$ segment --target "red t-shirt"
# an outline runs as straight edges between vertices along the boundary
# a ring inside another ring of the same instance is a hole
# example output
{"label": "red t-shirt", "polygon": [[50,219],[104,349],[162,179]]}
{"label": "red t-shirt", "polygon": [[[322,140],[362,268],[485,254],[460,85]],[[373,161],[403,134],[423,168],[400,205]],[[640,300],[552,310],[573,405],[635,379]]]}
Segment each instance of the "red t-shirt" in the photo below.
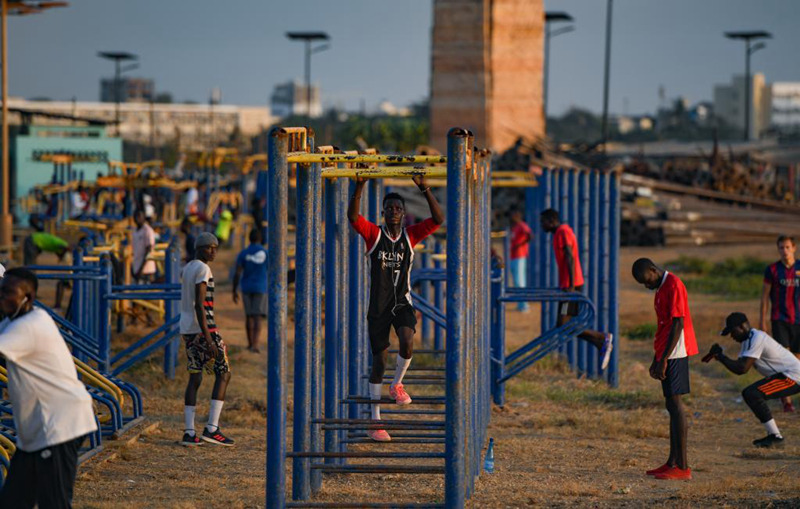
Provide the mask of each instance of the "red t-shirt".
{"label": "red t-shirt", "polygon": [[698,348],[690,312],[686,288],[680,279],[669,272],[665,272],[665,276],[655,295],[654,306],[658,321],[654,347],[658,361],[662,358],[669,341],[673,318],[682,317],[684,322],[682,335],[669,358],[676,359],[698,354]]}
{"label": "red t-shirt", "polygon": [[529,226],[525,222],[521,221],[511,227],[511,234],[510,257],[513,260],[527,257],[529,253],[529,244],[532,236],[532,232]]}
{"label": "red t-shirt", "polygon": [[564,246],[570,246],[574,260],[575,272],[573,286],[578,287],[584,285],[584,280],[581,267],[576,236],[569,225],[563,224],[556,229],[553,235],[553,246],[558,267],[559,285],[560,288],[569,288],[570,274],[564,251]]}
{"label": "red t-shirt", "polygon": [[[364,238],[367,251],[371,250],[378,238],[380,228],[376,225],[365,218],[360,214],[356,221],[351,223],[355,231]],[[437,230],[439,226],[431,217],[421,222],[405,228],[411,243],[412,248],[428,236]]]}

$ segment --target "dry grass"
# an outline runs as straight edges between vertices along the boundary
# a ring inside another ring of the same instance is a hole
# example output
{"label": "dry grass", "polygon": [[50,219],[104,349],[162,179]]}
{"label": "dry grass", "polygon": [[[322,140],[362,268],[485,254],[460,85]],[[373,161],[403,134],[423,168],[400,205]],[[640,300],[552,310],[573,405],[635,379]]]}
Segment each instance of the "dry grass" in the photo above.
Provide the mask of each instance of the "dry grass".
{"label": "dry grass", "polygon": [[[690,462],[696,478],[690,482],[663,482],[645,477],[642,472],[663,462],[667,453],[668,422],[659,385],[646,374],[652,354],[650,341],[621,339],[620,387],[612,390],[597,382],[575,378],[561,360],[551,356],[507,384],[508,405],[493,410],[490,434],[495,440],[495,473],[479,477],[470,508],[564,507],[800,507],[800,460],[800,428],[800,417],[775,414],[788,443],[782,451],[762,451],[750,447],[750,441],[765,434],[746,406],[737,400],[740,390],[754,380],[754,375],[737,378],[715,364],[700,364],[698,357],[692,360],[692,395],[686,399],[690,428]],[[265,437],[265,353],[255,356],[243,350],[245,343],[241,311],[229,301],[229,289],[221,274],[218,294],[219,321],[225,339],[231,346],[233,376],[222,420],[223,429],[239,442],[233,450],[206,446],[190,450],[175,445],[182,428],[182,395],[186,374],[179,369],[176,381],[164,380],[159,357],[138,367],[127,376],[143,388],[147,413],[163,423],[160,430],[127,448],[111,463],[85,465],[76,487],[76,507],[117,508],[121,502],[138,507],[259,507],[264,505]],[[442,477],[389,475],[355,476],[327,476],[319,501],[376,501],[409,500],[441,502],[444,490]],[[640,255],[659,261],[678,257],[677,250],[625,250],[621,260],[622,330],[631,330],[653,321],[652,295],[628,280],[626,268]],[[715,334],[724,315],[736,309],[755,315],[758,302],[730,303],[692,293],[690,301],[702,354],[715,342],[721,342],[729,353],[735,352],[735,344]],[[509,307],[508,340],[510,348],[526,342],[538,333],[537,310],[522,316]],[[717,261],[730,256],[728,249],[692,248],[693,255]],[[207,380],[201,389],[197,423],[206,415],[211,382]],[[766,255],[749,245],[742,254],[771,257],[773,246],[765,246]],[[222,274],[230,253],[225,253],[213,268]],[[371,450],[392,446],[363,446]]]}

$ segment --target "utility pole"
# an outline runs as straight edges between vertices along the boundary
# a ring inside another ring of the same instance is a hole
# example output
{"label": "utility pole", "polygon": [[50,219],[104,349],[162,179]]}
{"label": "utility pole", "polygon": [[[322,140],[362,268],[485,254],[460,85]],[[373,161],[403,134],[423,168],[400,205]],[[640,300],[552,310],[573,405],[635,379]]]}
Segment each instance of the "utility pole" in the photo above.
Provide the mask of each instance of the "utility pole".
{"label": "utility pole", "polygon": [[312,110],[311,75],[311,56],[312,54],[324,51],[330,48],[330,44],[324,44],[312,48],[313,41],[328,41],[330,38],[328,34],[324,32],[287,32],[286,35],[290,40],[299,40],[304,42],[305,46],[305,67],[306,107],[306,113],[309,119],[312,117]]}
{"label": "utility pole", "polygon": [[744,141],[750,140],[750,114],[752,106],[752,98],[751,85],[752,81],[750,67],[750,56],[757,51],[766,47],[765,43],[761,42],[751,45],[752,40],[772,38],[772,36],[769,32],[763,31],[743,31],[739,32],[725,32],[725,37],[732,39],[745,40],[745,91],[744,112],[745,116],[744,123]]}

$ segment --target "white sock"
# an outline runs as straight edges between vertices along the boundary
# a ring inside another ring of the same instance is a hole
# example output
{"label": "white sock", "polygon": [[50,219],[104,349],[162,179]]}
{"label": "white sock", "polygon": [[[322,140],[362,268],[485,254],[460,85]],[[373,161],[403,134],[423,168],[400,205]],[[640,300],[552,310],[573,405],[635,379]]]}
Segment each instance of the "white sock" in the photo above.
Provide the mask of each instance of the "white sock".
{"label": "white sock", "polygon": [[394,381],[390,384],[394,387],[398,384],[402,383],[402,380],[405,375],[408,368],[410,366],[411,358],[407,359],[403,358],[398,353],[397,358],[396,367],[393,380]]}
{"label": "white sock", "polygon": [[[369,383],[369,391],[371,400],[381,400],[381,394],[382,384],[377,384]],[[371,407],[371,418],[374,420],[380,420],[380,404],[372,404]]]}
{"label": "white sock", "polygon": [[212,432],[216,431],[218,427],[219,420],[224,402],[224,401],[211,399],[210,406],[208,422],[206,426],[209,431]]}
{"label": "white sock", "polygon": [[780,438],[783,438],[776,423],[774,419],[771,419],[763,424],[768,434],[775,435]]}
{"label": "white sock", "polygon": [[184,410],[184,415],[185,425],[184,430],[191,436],[195,436],[195,424],[196,406],[191,406],[185,405]]}

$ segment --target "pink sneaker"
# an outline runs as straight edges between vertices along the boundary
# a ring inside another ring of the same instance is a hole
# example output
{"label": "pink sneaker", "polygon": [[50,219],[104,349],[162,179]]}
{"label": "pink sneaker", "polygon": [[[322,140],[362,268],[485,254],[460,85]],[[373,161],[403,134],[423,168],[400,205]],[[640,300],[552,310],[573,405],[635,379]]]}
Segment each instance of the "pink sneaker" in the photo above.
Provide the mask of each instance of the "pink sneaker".
{"label": "pink sneaker", "polygon": [[380,429],[378,430],[368,430],[367,434],[373,441],[380,442],[387,442],[391,441],[391,436],[384,430]]}
{"label": "pink sneaker", "polygon": [[407,405],[411,403],[412,399],[404,389],[403,383],[399,383],[395,386],[390,386],[389,393],[391,398],[395,399],[397,405]]}

